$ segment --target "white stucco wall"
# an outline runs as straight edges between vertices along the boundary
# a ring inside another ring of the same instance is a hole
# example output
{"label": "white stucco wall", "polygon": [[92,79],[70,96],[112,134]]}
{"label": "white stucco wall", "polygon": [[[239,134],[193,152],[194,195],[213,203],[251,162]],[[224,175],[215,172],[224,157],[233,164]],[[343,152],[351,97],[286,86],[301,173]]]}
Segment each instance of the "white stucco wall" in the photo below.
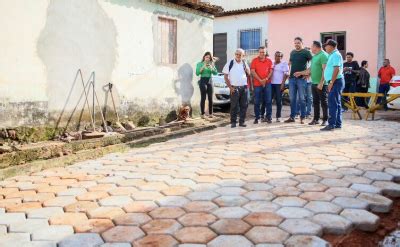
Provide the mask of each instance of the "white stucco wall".
{"label": "white stucco wall", "polygon": [[[0,82],[0,125],[24,124],[30,121],[28,116],[26,120],[6,119],[3,116],[17,110],[24,113],[27,102],[43,102],[42,117],[48,113],[59,113],[66,104],[76,71],[81,68],[87,81],[91,71],[96,71],[96,88],[101,104],[104,104],[105,94],[102,87],[109,82],[113,82],[117,100],[127,111],[130,104],[143,110],[155,111],[169,109],[189,99],[196,106],[199,96],[199,92],[194,73],[196,64],[206,50],[212,50],[212,41],[213,19],[209,17],[143,0],[128,1],[122,0],[15,0],[11,1],[0,1]],[[158,17],[165,17],[177,20],[177,65],[159,65],[156,58]],[[83,87],[78,80],[65,109],[70,110],[75,106]],[[108,105],[112,105],[109,99]],[[14,117],[19,118],[20,114]],[[13,104],[13,109],[9,109]]]}
{"label": "white stucco wall", "polygon": [[219,33],[227,33],[227,58],[228,60],[233,57],[235,51],[239,46],[239,35],[238,31],[240,30],[257,28],[261,28],[262,32],[261,39],[261,45],[265,45],[265,39],[267,39],[268,29],[268,20],[266,12],[258,12],[260,13],[255,13],[236,15],[232,16],[220,17],[215,18],[214,25],[214,34]]}

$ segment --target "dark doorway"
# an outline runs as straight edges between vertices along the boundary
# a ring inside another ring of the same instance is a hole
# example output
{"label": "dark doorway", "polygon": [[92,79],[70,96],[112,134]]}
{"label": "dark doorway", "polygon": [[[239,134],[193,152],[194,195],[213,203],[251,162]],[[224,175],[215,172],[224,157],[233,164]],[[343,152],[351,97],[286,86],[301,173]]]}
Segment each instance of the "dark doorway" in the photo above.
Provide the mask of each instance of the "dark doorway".
{"label": "dark doorway", "polygon": [[218,70],[218,72],[222,72],[222,70],[227,61],[227,33],[220,33],[218,34],[214,34],[213,39],[213,55],[219,58],[219,61],[215,63]]}

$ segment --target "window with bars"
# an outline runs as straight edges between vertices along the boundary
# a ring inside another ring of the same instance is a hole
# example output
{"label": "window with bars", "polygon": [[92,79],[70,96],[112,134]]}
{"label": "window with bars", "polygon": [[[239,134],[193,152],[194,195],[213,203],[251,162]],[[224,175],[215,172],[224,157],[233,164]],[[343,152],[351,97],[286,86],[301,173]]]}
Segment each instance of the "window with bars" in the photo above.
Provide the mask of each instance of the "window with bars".
{"label": "window with bars", "polygon": [[245,49],[246,53],[252,53],[257,52],[257,51],[261,44],[261,28],[255,28],[257,29],[253,29],[239,30],[239,48]]}
{"label": "window with bars", "polygon": [[158,54],[159,62],[163,64],[177,64],[177,22],[176,20],[160,17],[158,19],[158,38],[159,36]]}
{"label": "window with bars", "polygon": [[332,39],[336,40],[338,44],[337,48],[341,54],[343,58],[345,58],[346,50],[346,32],[327,32],[325,33],[321,33],[321,42],[324,43],[328,40],[331,39]]}

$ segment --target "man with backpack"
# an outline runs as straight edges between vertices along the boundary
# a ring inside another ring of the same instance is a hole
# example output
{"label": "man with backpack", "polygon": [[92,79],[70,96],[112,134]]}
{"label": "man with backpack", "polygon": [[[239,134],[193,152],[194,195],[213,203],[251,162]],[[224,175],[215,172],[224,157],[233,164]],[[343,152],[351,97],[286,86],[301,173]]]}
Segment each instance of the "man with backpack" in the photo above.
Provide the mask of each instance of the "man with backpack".
{"label": "man with backpack", "polygon": [[230,109],[231,121],[231,128],[235,128],[237,123],[237,114],[239,109],[239,127],[246,127],[245,121],[248,102],[247,96],[248,90],[248,78],[250,74],[250,71],[247,64],[243,59],[244,53],[245,53],[243,49],[237,49],[235,53],[235,58],[226,64],[223,69],[224,77],[226,83],[230,90],[231,96],[231,105]]}

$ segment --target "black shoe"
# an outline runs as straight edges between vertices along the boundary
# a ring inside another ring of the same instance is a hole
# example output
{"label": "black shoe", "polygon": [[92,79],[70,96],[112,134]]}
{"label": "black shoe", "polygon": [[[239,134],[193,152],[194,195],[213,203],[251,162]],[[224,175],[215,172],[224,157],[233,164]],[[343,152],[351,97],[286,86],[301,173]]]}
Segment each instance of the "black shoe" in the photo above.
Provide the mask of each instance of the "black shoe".
{"label": "black shoe", "polygon": [[333,131],[335,128],[331,126],[327,125],[327,126],[321,129],[321,131]]}
{"label": "black shoe", "polygon": [[231,126],[231,128],[236,128],[236,123],[232,123]]}
{"label": "black shoe", "polygon": [[267,119],[266,123],[267,122],[269,124],[273,123],[272,122],[272,119]]}
{"label": "black shoe", "polygon": [[304,124],[305,123],[304,120],[306,118],[301,118],[300,121],[301,124]]}
{"label": "black shoe", "polygon": [[341,127],[336,127],[335,125],[335,129],[340,130],[343,128]]}
{"label": "black shoe", "polygon": [[321,125],[322,126],[326,126],[327,125],[327,121],[323,121]]}
{"label": "black shoe", "polygon": [[259,123],[258,119],[255,119],[254,122],[254,124],[258,124]]}
{"label": "black shoe", "polygon": [[248,126],[244,123],[240,123],[239,126],[242,127],[246,127]]}
{"label": "black shoe", "polygon": [[267,120],[268,119],[264,118],[260,121],[263,122],[267,122]]}
{"label": "black shoe", "polygon": [[310,122],[309,125],[318,125],[319,123],[319,121],[318,120],[314,120]]}
{"label": "black shoe", "polygon": [[286,120],[285,119],[284,123],[292,123],[296,121],[292,118],[290,118]]}

